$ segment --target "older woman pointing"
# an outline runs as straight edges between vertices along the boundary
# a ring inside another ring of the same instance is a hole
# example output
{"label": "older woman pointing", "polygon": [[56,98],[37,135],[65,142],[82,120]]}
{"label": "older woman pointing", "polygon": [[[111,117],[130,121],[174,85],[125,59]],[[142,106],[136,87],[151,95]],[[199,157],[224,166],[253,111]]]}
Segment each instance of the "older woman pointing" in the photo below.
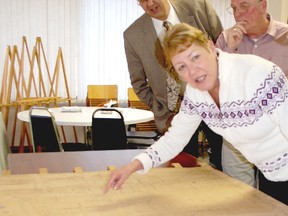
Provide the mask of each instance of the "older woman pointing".
{"label": "older woman pointing", "polygon": [[164,42],[164,52],[168,61],[172,64],[179,77],[188,83],[186,89],[184,98],[182,102],[180,112],[175,116],[169,129],[156,143],[137,156],[126,166],[112,173],[105,189],[107,193],[110,188],[119,189],[130,175],[135,172],[144,173],[150,169],[168,161],[181,152],[187,142],[202,120],[215,132],[233,144],[251,163],[255,164],[260,171],[262,176],[259,180],[260,190],[288,205],[287,188],[288,184],[288,82],[282,70],[276,65],[258,56],[250,55],[229,54],[216,48],[213,43],[200,30],[183,23],[174,26],[166,35]]}

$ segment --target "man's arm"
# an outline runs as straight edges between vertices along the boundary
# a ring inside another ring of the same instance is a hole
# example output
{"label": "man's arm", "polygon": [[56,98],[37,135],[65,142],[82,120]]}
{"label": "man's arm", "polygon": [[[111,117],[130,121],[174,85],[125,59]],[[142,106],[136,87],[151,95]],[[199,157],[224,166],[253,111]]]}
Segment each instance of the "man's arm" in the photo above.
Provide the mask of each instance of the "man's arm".
{"label": "man's arm", "polygon": [[[221,22],[217,14],[212,5],[209,1],[205,0],[204,1],[204,7],[206,14],[205,20],[207,20],[208,21],[207,26],[204,26],[206,31],[209,35],[210,39],[215,43],[217,39],[223,30],[223,27]],[[203,16],[203,20],[200,21],[204,23],[202,24],[205,24],[204,18]]]}
{"label": "man's arm", "polygon": [[[159,90],[160,86],[166,89],[166,85],[163,86],[163,82],[166,83],[166,79],[162,81],[162,76],[158,75],[163,72],[159,71],[154,71],[159,67],[148,65],[143,65],[139,53],[135,51],[134,46],[139,46],[139,44],[137,45],[132,44],[129,39],[124,32],[124,39],[125,51],[127,60],[131,83],[135,92],[141,101],[145,103],[152,111],[154,114],[156,126],[161,133],[166,127],[166,120],[170,117],[171,113],[167,106],[167,98],[161,98],[160,95],[157,95],[157,89],[152,90],[152,85]],[[148,82],[147,74],[148,72],[144,70],[149,70],[150,67],[154,69],[150,69],[150,73],[160,73],[157,75],[158,79],[156,79],[156,75],[152,75],[155,79]],[[149,60],[153,64],[159,64],[158,62],[154,62],[150,59],[153,59],[153,55]],[[146,55],[145,53],[141,55]],[[158,69],[161,70],[161,67]]]}
{"label": "man's arm", "polygon": [[141,101],[144,102],[150,109],[152,106],[152,99],[153,93],[148,83],[148,81],[145,72],[144,67],[138,54],[134,51],[133,47],[130,43],[130,42],[124,34],[124,42],[126,57],[128,66],[128,70],[130,75],[131,86],[132,85],[135,92]]}

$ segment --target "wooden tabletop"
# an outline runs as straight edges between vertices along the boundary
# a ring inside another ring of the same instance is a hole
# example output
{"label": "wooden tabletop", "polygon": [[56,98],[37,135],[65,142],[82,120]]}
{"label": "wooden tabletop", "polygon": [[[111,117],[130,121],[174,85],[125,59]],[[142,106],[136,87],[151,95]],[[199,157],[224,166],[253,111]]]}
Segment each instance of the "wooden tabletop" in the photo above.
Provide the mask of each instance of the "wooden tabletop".
{"label": "wooden tabletop", "polygon": [[261,192],[206,165],[201,167],[191,168],[156,168],[144,175],[134,174],[130,177],[122,189],[117,191],[113,190],[107,194],[103,194],[103,189],[109,175],[109,171],[85,172],[76,173],[30,174],[0,176],[0,215],[27,215],[31,216],[46,215],[67,215],[71,216],[76,215],[126,216],[128,215],[135,216],[140,215],[157,216],[162,215],[173,216],[177,215],[186,216],[231,216],[235,215],[240,216],[261,216],[277,216],[288,215],[288,207]]}

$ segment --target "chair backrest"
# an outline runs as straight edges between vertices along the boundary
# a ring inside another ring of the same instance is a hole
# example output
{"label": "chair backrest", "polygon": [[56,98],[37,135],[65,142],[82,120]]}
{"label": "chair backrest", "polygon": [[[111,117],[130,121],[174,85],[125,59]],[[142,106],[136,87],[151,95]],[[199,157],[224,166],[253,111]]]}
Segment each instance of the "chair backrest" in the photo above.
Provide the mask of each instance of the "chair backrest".
{"label": "chair backrest", "polygon": [[[135,108],[149,110],[149,107],[144,103],[140,100],[134,91],[132,87],[129,87],[128,90],[128,106],[132,108]],[[151,121],[142,123],[140,123],[136,124],[136,130],[139,131],[158,131],[157,127],[154,120]]]}
{"label": "chair backrest", "polygon": [[149,107],[140,100],[134,91],[132,87],[129,87],[128,90],[128,106],[131,107],[142,109],[149,110]]}
{"label": "chair backrest", "polygon": [[56,152],[63,151],[63,148],[61,143],[60,138],[59,132],[56,124],[55,123],[55,119],[53,114],[48,108],[42,107],[31,107],[30,110],[29,114],[30,122],[30,128],[32,136],[33,152]]}
{"label": "chair backrest", "polygon": [[105,150],[126,149],[127,147],[126,128],[124,123],[124,119],[122,115],[118,110],[111,108],[99,108],[93,112],[92,119],[92,150]]}
{"label": "chair backrest", "polygon": [[111,100],[118,101],[118,86],[116,85],[88,85],[87,88],[87,106],[103,106],[103,105]]}

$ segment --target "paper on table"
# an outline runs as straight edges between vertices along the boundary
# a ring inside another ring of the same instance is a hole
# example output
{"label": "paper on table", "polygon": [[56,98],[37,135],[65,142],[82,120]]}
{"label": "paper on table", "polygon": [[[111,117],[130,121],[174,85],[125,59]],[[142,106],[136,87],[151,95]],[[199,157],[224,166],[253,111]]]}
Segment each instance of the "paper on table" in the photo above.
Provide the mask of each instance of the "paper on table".
{"label": "paper on table", "polygon": [[61,112],[82,112],[82,108],[81,107],[73,106],[71,107],[63,107],[61,108]]}
{"label": "paper on table", "polygon": [[105,106],[103,107],[111,107],[116,104],[117,104],[117,101],[111,100],[107,103],[103,105]]}

